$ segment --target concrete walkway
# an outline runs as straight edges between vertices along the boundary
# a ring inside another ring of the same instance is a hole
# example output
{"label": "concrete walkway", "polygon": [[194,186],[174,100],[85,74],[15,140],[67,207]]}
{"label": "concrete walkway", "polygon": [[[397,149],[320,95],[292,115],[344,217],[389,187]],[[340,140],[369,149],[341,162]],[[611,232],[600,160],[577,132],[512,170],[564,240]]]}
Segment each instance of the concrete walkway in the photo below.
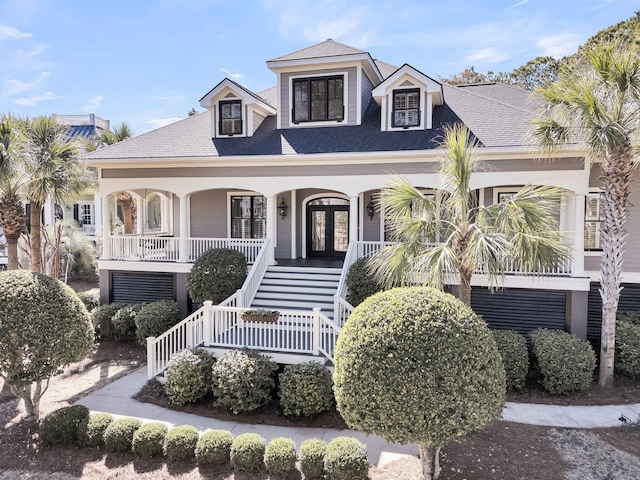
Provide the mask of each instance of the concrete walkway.
{"label": "concrete walkway", "polygon": [[[384,439],[373,435],[367,436],[360,432],[348,430],[244,424],[230,421],[224,421],[163,408],[152,404],[138,402],[132,398],[147,381],[146,366],[113,382],[81,399],[77,403],[87,406],[91,411],[108,412],[117,417],[124,416],[138,417],[144,421],[158,421],[173,425],[190,424],[202,431],[209,429],[222,429],[231,431],[234,436],[248,432],[257,433],[264,437],[267,442],[273,438],[283,436],[291,438],[299,445],[307,438],[318,438],[328,441],[337,436],[346,435],[355,437],[367,445],[369,459],[372,464],[382,465],[402,455],[418,455],[417,445],[388,444]],[[623,415],[635,422],[640,416],[640,404],[633,404],[618,406],[565,406],[530,404],[507,402],[502,415],[503,420],[512,422],[554,427],[583,428],[613,427],[623,425],[618,419]]]}

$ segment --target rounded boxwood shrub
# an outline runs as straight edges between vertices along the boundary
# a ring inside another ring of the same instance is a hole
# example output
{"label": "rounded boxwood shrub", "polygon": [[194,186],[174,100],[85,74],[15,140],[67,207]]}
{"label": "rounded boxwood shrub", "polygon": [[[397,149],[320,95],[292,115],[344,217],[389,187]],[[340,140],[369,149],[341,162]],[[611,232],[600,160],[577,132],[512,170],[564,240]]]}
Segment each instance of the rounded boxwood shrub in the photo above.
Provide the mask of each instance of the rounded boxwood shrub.
{"label": "rounded boxwood shrub", "polygon": [[593,348],[589,342],[563,331],[540,328],[531,332],[530,337],[533,351],[542,375],[542,385],[550,394],[565,394],[583,391],[591,385],[596,364],[596,358]]}
{"label": "rounded boxwood shrub", "polygon": [[131,337],[136,335],[136,317],[145,304],[140,303],[138,304],[126,305],[119,309],[113,316],[111,320],[111,323],[113,334],[116,340],[120,340],[124,337]]}
{"label": "rounded boxwood shrub", "polygon": [[333,384],[330,372],[326,367],[316,362],[308,362],[294,365],[286,365],[283,372],[279,376],[279,394],[281,407],[285,415],[308,416],[314,415],[331,409],[334,403]]}
{"label": "rounded boxwood shrub", "polygon": [[165,452],[167,457],[183,459],[192,458],[195,456],[195,450],[199,438],[199,434],[196,428],[190,425],[181,425],[183,426],[174,427],[167,433],[165,441]]}
{"label": "rounded boxwood shrub", "polygon": [[78,433],[80,424],[89,417],[89,410],[84,405],[74,405],[58,409],[52,412],[43,419],[40,425],[39,432],[41,441],[49,445],[69,445],[78,442]]}
{"label": "rounded boxwood shrub", "polygon": [[242,412],[255,410],[266,403],[270,399],[271,391],[275,384],[274,373],[277,369],[277,364],[268,357],[257,352],[246,349],[231,351],[219,358],[212,367],[213,377],[213,392],[217,405],[227,408],[235,414]]}
{"label": "rounded boxwood shrub", "polygon": [[367,265],[368,257],[362,257],[353,263],[349,268],[346,280],[347,293],[346,300],[355,307],[359,305],[362,301],[376,293],[384,290],[384,286],[379,283],[369,271]]}
{"label": "rounded boxwood shrub", "polygon": [[98,447],[104,444],[103,436],[106,429],[114,420],[112,415],[108,413],[94,413],[89,415],[86,419],[81,422],[78,428],[78,439],[80,444],[87,447]]}
{"label": "rounded boxwood shrub", "polygon": [[125,304],[119,303],[102,304],[91,312],[92,323],[97,333],[98,331],[102,337],[105,337],[113,334],[112,319],[114,316]]}
{"label": "rounded boxwood shrub", "polygon": [[204,350],[200,349],[195,349],[191,350],[184,350],[173,355],[170,360],[168,367],[165,374],[166,379],[165,392],[171,403],[182,405],[190,403],[195,403],[205,397],[211,387],[212,377],[212,368],[214,361],[213,357]]}
{"label": "rounded boxwood shrub", "polygon": [[327,446],[324,461],[324,467],[328,480],[366,480],[368,477],[368,462],[366,449],[365,445],[355,438],[343,436],[332,439]]}
{"label": "rounded boxwood shrub", "polygon": [[247,275],[247,262],[243,253],[237,250],[231,249],[218,248],[208,250],[197,259],[187,277],[187,287],[190,297],[197,302],[203,302],[210,299],[214,304],[218,304],[233,294],[241,287]]}
{"label": "rounded boxwood shrub", "polygon": [[148,457],[161,456],[163,453],[165,437],[166,437],[168,430],[167,426],[158,422],[143,424],[133,435],[132,444],[133,452],[142,457]]}
{"label": "rounded boxwood shrub", "polygon": [[394,289],[374,295],[355,308],[342,329],[337,341],[335,355],[334,390],[338,409],[347,424],[358,430],[379,435],[391,442],[418,442],[423,452],[434,452],[435,448],[485,426],[501,416],[506,394],[505,373],[495,341],[486,323],[467,306],[451,295],[431,288],[412,287]]}
{"label": "rounded boxwood shrub", "polygon": [[180,308],[177,302],[168,300],[162,300],[142,305],[135,317],[135,330],[138,343],[142,345],[146,344],[146,338],[151,336],[156,337],[160,335],[176,324],[181,320],[181,315]]}
{"label": "rounded boxwood shrub", "polygon": [[529,368],[529,355],[525,337],[513,330],[494,330],[492,332],[505,369],[506,377],[506,385],[507,391],[511,391],[523,388],[525,384],[527,375]]}
{"label": "rounded boxwood shrub", "polygon": [[324,466],[324,462],[327,446],[326,442],[320,439],[308,439],[301,444],[299,453],[300,469],[307,480],[323,479],[325,474]]}
{"label": "rounded boxwood shrub", "polygon": [[622,317],[616,322],[615,357],[615,367],[618,371],[635,376],[640,376],[640,322],[636,323],[632,321],[627,320],[626,317]]}
{"label": "rounded boxwood shrub", "polygon": [[87,291],[77,293],[78,297],[83,303],[87,309],[88,312],[91,313],[100,305],[100,293],[98,287]]}
{"label": "rounded boxwood shrub", "polygon": [[270,441],[266,448],[264,456],[264,462],[268,472],[272,475],[278,476],[291,471],[295,469],[297,459],[295,443],[291,438],[279,437]]}
{"label": "rounded boxwood shrub", "polygon": [[129,417],[125,417],[112,422],[106,429],[104,433],[104,444],[108,451],[113,452],[127,452],[131,451],[133,438],[134,434],[142,425],[141,421],[135,418]]}
{"label": "rounded boxwood shrub", "polygon": [[230,431],[224,430],[211,430],[203,434],[197,442],[195,453],[198,462],[208,465],[222,465],[230,462],[230,452],[233,441],[233,437]]}
{"label": "rounded boxwood shrub", "polygon": [[266,443],[263,437],[255,433],[247,433],[237,436],[233,441],[230,453],[230,462],[235,471],[249,471],[251,472],[261,470],[263,465],[263,460],[266,448]]}

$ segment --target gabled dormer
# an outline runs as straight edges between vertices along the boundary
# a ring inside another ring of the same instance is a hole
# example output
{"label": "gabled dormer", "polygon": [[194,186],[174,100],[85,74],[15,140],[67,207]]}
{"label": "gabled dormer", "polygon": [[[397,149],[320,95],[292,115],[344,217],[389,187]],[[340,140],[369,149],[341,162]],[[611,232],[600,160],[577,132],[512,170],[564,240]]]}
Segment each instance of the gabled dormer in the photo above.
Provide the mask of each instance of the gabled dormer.
{"label": "gabled dormer", "polygon": [[278,128],[324,127],[350,125],[361,125],[363,113],[370,102],[372,89],[384,79],[369,53],[329,39],[323,42],[268,61],[267,66],[277,74],[278,110]]}
{"label": "gabled dormer", "polygon": [[431,129],[433,108],[443,104],[444,98],[442,85],[409,65],[405,64],[388,77],[372,91],[373,98],[381,107],[381,131],[420,130]]}
{"label": "gabled dormer", "polygon": [[212,138],[221,138],[237,136],[242,137],[251,137],[267,116],[276,114],[275,108],[262,98],[233,81],[226,78],[200,99],[200,105],[211,112]]}

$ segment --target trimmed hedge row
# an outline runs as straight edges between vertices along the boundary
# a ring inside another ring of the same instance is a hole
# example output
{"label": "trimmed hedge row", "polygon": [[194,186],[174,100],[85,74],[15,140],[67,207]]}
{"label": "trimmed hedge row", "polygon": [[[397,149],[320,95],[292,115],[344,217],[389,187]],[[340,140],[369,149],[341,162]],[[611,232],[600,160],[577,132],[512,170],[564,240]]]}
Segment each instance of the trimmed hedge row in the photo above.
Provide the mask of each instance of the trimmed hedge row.
{"label": "trimmed hedge row", "polygon": [[131,452],[141,457],[161,457],[185,459],[195,458],[201,465],[219,465],[230,464],[235,471],[257,472],[265,470],[271,475],[278,477],[294,471],[298,460],[300,470],[306,480],[315,480],[325,478],[332,480],[366,480],[369,467],[365,445],[355,438],[347,437],[336,437],[327,444],[321,439],[308,439],[301,444],[298,456],[294,440],[284,437],[273,438],[268,444],[262,436],[254,433],[241,434],[234,438],[230,432],[225,430],[210,430],[200,436],[196,428],[190,425],[184,425],[168,429],[166,425],[158,422],[143,424],[138,419],[127,417],[116,420],[108,413],[89,413],[85,406],[76,405],[59,409],[44,417],[40,427],[40,439],[48,445],[75,445],[93,447],[105,446],[109,452]]}
{"label": "trimmed hedge row", "polygon": [[529,368],[529,355],[525,337],[512,330],[492,330],[505,370],[506,376],[506,385],[507,391],[511,391],[521,389],[525,384],[527,375]]}
{"label": "trimmed hedge row", "polygon": [[636,376],[640,376],[640,317],[637,313],[633,314],[621,315],[616,322],[615,361],[615,368],[619,371],[626,374]]}
{"label": "trimmed hedge row", "polygon": [[150,303],[126,304],[114,303],[101,305],[93,309],[91,313],[93,324],[97,334],[104,336],[112,335],[118,341],[126,337],[136,337],[139,344],[144,345],[148,336],[158,336],[179,322],[181,318],[179,305],[174,301],[162,300]]}

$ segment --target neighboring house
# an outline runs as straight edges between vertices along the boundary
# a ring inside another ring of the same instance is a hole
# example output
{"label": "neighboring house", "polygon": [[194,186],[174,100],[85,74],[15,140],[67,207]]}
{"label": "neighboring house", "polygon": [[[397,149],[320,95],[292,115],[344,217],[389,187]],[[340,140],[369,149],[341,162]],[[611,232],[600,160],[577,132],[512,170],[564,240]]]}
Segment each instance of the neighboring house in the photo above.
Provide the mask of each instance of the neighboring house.
{"label": "neighboring house", "polygon": [[[438,187],[438,146],[445,125],[463,121],[479,142],[480,155],[489,168],[474,175],[472,182],[484,204],[496,202],[530,182],[564,189],[559,224],[574,252],[572,260],[546,272],[522,272],[516,264],[505,277],[504,289],[490,294],[484,274],[473,276],[472,306],[491,326],[527,332],[538,326],[564,328],[580,336],[598,339],[600,313],[598,287],[600,199],[598,166],[591,167],[574,145],[560,150],[552,161],[539,161],[527,142],[534,105],[528,92],[500,84],[457,86],[443,85],[408,64],[398,67],[373,59],[369,53],[331,40],[267,61],[267,67],[274,72],[276,87],[255,94],[227,77],[199,100],[205,112],[89,154],[90,163],[99,169],[100,194],[105,211],[117,212],[116,191],[128,190],[137,200],[138,221],[135,235],[123,235],[113,229],[115,216],[103,216],[103,255],[99,262],[102,302],[134,302],[160,298],[177,299],[185,314],[192,309],[186,286],[186,276],[198,255],[211,246],[227,246],[244,251],[253,267],[240,295],[225,304],[310,311],[313,305],[322,309],[307,323],[283,313],[280,327],[249,332],[237,316],[230,320],[227,311],[213,309],[211,324],[199,317],[182,327],[183,347],[200,343],[218,348],[247,345],[271,351],[309,353],[308,347],[291,348],[252,341],[257,335],[294,336],[284,325],[306,325],[308,329],[294,328],[295,334],[315,332],[315,351],[332,358],[326,335],[337,335],[351,308],[344,300],[344,274],[350,262],[385,245],[385,220],[373,204],[391,172],[403,175],[426,192]],[[640,280],[640,237],[629,236],[621,308],[636,306]],[[640,224],[640,208],[630,214],[631,232]],[[231,340],[233,330],[242,327],[245,333]]]}

